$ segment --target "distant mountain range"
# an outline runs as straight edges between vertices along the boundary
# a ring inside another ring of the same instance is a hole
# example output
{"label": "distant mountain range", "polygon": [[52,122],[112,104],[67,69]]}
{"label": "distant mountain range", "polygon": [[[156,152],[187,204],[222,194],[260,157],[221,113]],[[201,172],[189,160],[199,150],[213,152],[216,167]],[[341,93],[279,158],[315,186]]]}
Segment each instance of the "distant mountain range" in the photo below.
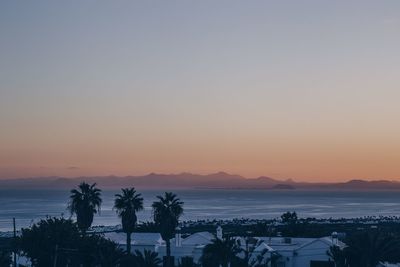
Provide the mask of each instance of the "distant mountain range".
{"label": "distant mountain range", "polygon": [[82,181],[93,183],[97,183],[99,187],[108,188],[134,187],[148,189],[187,189],[191,188],[202,189],[250,189],[273,190],[400,190],[400,182],[384,180],[367,181],[363,180],[351,180],[346,182],[330,183],[325,183],[297,182],[291,179],[285,180],[279,180],[269,177],[262,176],[257,178],[246,178],[239,175],[234,175],[223,172],[220,172],[207,175],[201,175],[189,173],[171,174],[159,174],[153,173],[142,176],[128,176],[124,177],[114,176],[88,177],[65,178],[61,177],[41,177],[0,180],[0,189],[59,189],[72,188]]}

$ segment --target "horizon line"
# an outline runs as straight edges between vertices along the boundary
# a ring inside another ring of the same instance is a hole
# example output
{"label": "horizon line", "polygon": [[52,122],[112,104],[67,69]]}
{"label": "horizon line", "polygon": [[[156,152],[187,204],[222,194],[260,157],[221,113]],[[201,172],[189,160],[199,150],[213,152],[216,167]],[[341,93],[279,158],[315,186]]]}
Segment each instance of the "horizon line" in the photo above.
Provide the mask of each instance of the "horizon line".
{"label": "horizon line", "polygon": [[57,178],[62,179],[68,179],[91,178],[99,178],[116,177],[120,178],[141,177],[156,175],[165,176],[171,176],[190,175],[201,176],[224,175],[234,176],[238,176],[244,179],[252,179],[267,178],[275,180],[281,182],[286,182],[291,181],[295,183],[323,184],[338,183],[346,183],[354,181],[376,182],[381,181],[394,182],[399,183],[400,179],[380,178],[352,178],[342,179],[338,181],[324,181],[316,180],[312,181],[298,180],[295,178],[275,178],[272,176],[265,175],[261,175],[254,177],[250,177],[239,174],[222,171],[202,173],[197,173],[185,171],[175,173],[165,173],[149,172],[145,174],[140,174],[118,175],[114,174],[102,175],[93,175],[63,176],[54,175],[44,176],[26,176],[11,178],[0,178],[0,181],[12,180],[35,179]]}

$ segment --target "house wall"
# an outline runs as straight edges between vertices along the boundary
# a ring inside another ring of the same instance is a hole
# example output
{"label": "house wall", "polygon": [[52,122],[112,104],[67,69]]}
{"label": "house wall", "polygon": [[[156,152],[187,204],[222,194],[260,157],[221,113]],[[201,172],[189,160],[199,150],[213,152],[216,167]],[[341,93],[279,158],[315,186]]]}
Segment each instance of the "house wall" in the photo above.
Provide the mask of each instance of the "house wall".
{"label": "house wall", "polygon": [[[318,240],[296,250],[283,250],[285,249],[280,250],[279,248],[275,247],[276,251],[282,256],[277,260],[277,266],[282,267],[309,267],[311,261],[329,261],[329,256],[326,254],[330,247],[329,244],[319,240]],[[269,253],[266,257],[270,257]]]}
{"label": "house wall", "polygon": [[[175,260],[175,264],[178,264],[180,259],[183,257],[193,257],[194,261],[194,262],[198,262],[199,258],[201,257],[202,251],[203,250],[199,250],[194,246],[180,246],[182,247],[171,246],[171,256],[174,256]],[[156,248],[156,252],[158,253],[160,258],[162,258],[167,255],[166,254],[166,247],[164,246],[157,246]]]}
{"label": "house wall", "polygon": [[291,265],[286,266],[288,267],[309,267],[310,265],[310,261],[329,261],[330,257],[326,254],[329,250],[329,245],[323,242],[318,240],[318,241],[312,243],[304,247],[303,247],[296,251],[298,255],[293,255],[291,262]]}
{"label": "house wall", "polygon": [[133,251],[138,250],[142,252],[145,250],[149,250],[154,252],[155,250],[155,245],[149,245],[145,244],[147,245],[132,245],[132,252],[135,252]]}

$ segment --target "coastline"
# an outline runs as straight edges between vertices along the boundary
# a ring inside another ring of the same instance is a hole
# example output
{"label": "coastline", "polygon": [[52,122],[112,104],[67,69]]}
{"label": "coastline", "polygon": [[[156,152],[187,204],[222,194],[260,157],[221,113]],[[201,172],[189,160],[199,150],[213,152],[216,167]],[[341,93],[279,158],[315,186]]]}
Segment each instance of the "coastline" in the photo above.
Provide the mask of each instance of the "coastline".
{"label": "coastline", "polygon": [[[182,221],[180,224],[183,232],[191,233],[194,230],[198,228],[211,228],[219,226],[224,227],[224,226],[231,227],[248,227],[260,225],[263,225],[271,227],[276,227],[283,226],[282,220],[280,218],[270,219],[261,219],[239,218],[234,219],[220,220],[215,219],[210,221],[210,219],[193,221],[194,220]],[[400,224],[400,216],[363,216],[365,217],[345,218],[298,218],[298,224],[333,225],[375,226],[381,224]],[[116,232],[122,231],[122,226],[120,225],[98,225],[92,226],[89,232],[101,234],[101,233]],[[13,238],[13,231],[0,231],[0,238]],[[138,224],[138,232],[145,232],[146,226],[151,225],[147,222],[142,222]],[[21,231],[22,230],[17,230],[17,236]],[[153,233],[157,231],[149,231]]]}

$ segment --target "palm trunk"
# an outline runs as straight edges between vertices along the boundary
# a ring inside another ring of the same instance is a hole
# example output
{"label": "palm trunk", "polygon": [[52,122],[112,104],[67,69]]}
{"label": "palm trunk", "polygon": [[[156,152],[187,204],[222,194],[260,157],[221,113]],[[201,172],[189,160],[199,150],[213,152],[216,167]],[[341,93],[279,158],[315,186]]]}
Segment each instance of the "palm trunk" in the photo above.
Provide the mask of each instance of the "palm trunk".
{"label": "palm trunk", "polygon": [[126,241],[127,245],[127,254],[129,255],[131,252],[131,233],[127,233],[127,237]]}
{"label": "palm trunk", "polygon": [[170,243],[170,239],[167,239],[166,242],[166,250],[167,260],[166,267],[173,267],[170,265],[171,259],[171,254]]}
{"label": "palm trunk", "polygon": [[84,239],[86,238],[87,234],[87,233],[86,229],[84,229],[82,228],[80,232],[81,234],[81,238]]}

